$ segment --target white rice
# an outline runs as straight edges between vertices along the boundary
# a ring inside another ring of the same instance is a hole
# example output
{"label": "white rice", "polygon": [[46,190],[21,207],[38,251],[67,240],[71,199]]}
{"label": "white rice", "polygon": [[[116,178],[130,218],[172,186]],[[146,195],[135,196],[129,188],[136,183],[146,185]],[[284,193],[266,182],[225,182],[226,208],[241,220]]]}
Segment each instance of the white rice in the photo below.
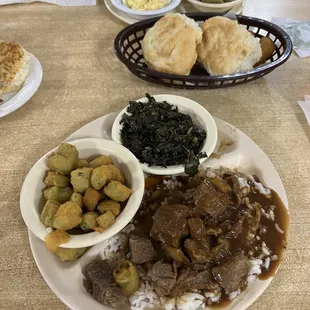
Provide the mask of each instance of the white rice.
{"label": "white rice", "polygon": [[276,222],[275,226],[276,230],[280,233],[283,234],[284,232],[279,226]]}
{"label": "white rice", "polygon": [[273,211],[271,210],[269,214],[271,220],[274,221],[275,221],[275,215]]}
{"label": "white rice", "polygon": [[230,293],[229,295],[229,299],[232,300],[238,296],[241,292],[241,291],[239,288],[238,290]]}
{"label": "white rice", "polygon": [[268,248],[265,243],[264,241],[262,244],[262,250],[263,254],[266,254],[264,255],[269,256],[270,254],[270,252]]}
{"label": "white rice", "polygon": [[102,242],[101,246],[103,250],[100,254],[100,257],[103,259],[116,258],[121,254],[118,252],[124,248],[127,242],[128,234],[135,228],[133,224],[129,224],[129,225],[125,227],[122,231],[113,237],[106,240]]}
{"label": "white rice", "polygon": [[255,180],[252,175],[247,175],[247,177],[253,184],[256,190],[262,194],[266,196],[270,196],[271,194],[271,190],[269,188],[265,188],[261,183],[255,181]]}
{"label": "white rice", "polygon": [[243,196],[247,195],[250,191],[250,187],[248,183],[247,184],[247,179],[239,177],[238,176],[238,181],[241,193]]}
{"label": "white rice", "polygon": [[153,288],[149,283],[148,281],[142,281],[142,282],[138,291],[136,291],[134,295],[133,295],[129,298],[131,305],[131,309],[134,310],[138,310],[146,308],[153,308],[155,305],[160,306],[160,302],[158,297]]}
{"label": "white rice", "polygon": [[270,257],[267,257],[265,260],[264,266],[266,270],[268,270],[270,266],[270,261],[271,261]]}
{"label": "white rice", "polygon": [[261,266],[263,262],[262,260],[254,258],[253,257],[250,261],[249,260],[250,264],[249,276],[253,276],[256,275],[254,276],[261,274]]}
{"label": "white rice", "polygon": [[215,172],[211,169],[207,169],[206,172],[206,177],[209,178],[215,178],[217,176]]}
{"label": "white rice", "polygon": [[178,186],[181,187],[182,185],[183,184],[177,181],[171,180],[163,180],[163,183],[167,189],[172,189]]}
{"label": "white rice", "polygon": [[196,293],[187,293],[177,298],[176,299],[176,305],[177,309],[182,310],[194,310],[201,307],[205,307],[205,298],[203,295]]}

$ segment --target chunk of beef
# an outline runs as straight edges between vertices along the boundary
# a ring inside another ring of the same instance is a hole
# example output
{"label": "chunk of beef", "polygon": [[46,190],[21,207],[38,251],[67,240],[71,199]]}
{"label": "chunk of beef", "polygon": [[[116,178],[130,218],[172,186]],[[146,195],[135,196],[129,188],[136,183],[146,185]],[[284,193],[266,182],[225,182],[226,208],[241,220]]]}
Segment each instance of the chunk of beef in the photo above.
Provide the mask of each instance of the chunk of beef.
{"label": "chunk of beef", "polygon": [[207,234],[206,228],[204,222],[199,218],[198,217],[194,218],[188,219],[187,223],[190,230],[191,236],[194,239],[200,239],[206,236]]}
{"label": "chunk of beef", "polygon": [[227,193],[223,193],[215,189],[215,188],[209,181],[205,180],[197,187],[194,193],[194,200],[196,205],[214,218],[217,219],[226,209],[229,202],[229,196]]}
{"label": "chunk of beef", "polygon": [[178,278],[176,286],[175,286],[171,292],[172,297],[173,296],[179,296],[183,294],[184,292],[189,291],[196,289],[201,290],[212,290],[219,286],[214,281],[211,272],[208,270],[200,271],[202,272],[195,271],[189,268],[187,268],[182,270]]}
{"label": "chunk of beef", "polygon": [[230,259],[223,264],[216,267],[212,268],[212,272],[213,276],[221,288],[222,287],[227,292],[232,292],[237,290],[243,283],[246,279],[250,268],[250,264],[247,258],[240,252],[234,254]]}
{"label": "chunk of beef", "polygon": [[232,191],[232,189],[230,185],[223,179],[217,176],[213,176],[215,177],[209,178],[209,180],[217,189],[223,193],[227,193]]}
{"label": "chunk of beef", "polygon": [[104,305],[107,305],[117,309],[130,309],[130,304],[128,298],[124,295],[122,290],[115,284],[113,284],[93,283],[92,290],[92,296],[95,300]]}
{"label": "chunk of beef", "polygon": [[231,230],[230,230],[226,233],[226,237],[229,238],[237,238],[241,233],[243,229],[243,227],[244,217],[241,217],[232,225]]}
{"label": "chunk of beef", "polygon": [[155,282],[155,289],[158,295],[161,296],[165,296],[170,294],[170,292],[176,283],[176,275],[173,270],[173,266],[171,264],[162,262],[163,261],[159,261],[153,265],[149,270],[148,275],[151,279],[154,284]]}
{"label": "chunk of beef", "polygon": [[109,260],[98,260],[100,261],[95,261],[88,264],[83,268],[82,272],[85,277],[94,284],[95,283],[105,284],[109,284],[114,283],[113,272],[113,270]]}
{"label": "chunk of beef", "polygon": [[189,211],[189,217],[194,217],[205,218],[207,214],[204,212],[205,211],[201,209],[195,206],[196,207],[191,208]]}
{"label": "chunk of beef", "polygon": [[113,277],[113,270],[111,264],[109,260],[102,260],[98,261],[95,261],[88,264],[83,268],[82,273],[86,278],[83,283],[86,291],[92,294],[93,298],[103,305],[108,305],[115,308],[122,309],[129,309],[130,304],[128,300],[123,293],[123,292],[116,284]]}
{"label": "chunk of beef", "polygon": [[165,245],[165,252],[168,258],[172,258],[171,259],[177,262],[184,263],[188,263],[189,261],[188,259],[184,254],[181,249],[174,248],[168,245]]}
{"label": "chunk of beef", "polygon": [[150,233],[152,238],[156,241],[160,241],[177,248],[179,247],[182,239],[190,233],[187,227],[187,220],[189,208],[183,205],[171,205],[169,206],[164,206],[160,207],[154,217],[154,222]]}
{"label": "chunk of beef", "polygon": [[221,234],[222,234],[222,229],[219,227],[207,227],[206,230],[206,234],[210,236],[217,236]]}
{"label": "chunk of beef", "polygon": [[154,249],[150,239],[144,237],[140,237],[135,235],[131,235],[129,238],[129,247],[131,255],[131,261],[135,263],[136,264],[142,264],[150,261],[154,259],[156,255],[156,253]]}
{"label": "chunk of beef", "polygon": [[210,262],[213,258],[213,256],[210,247],[210,242],[208,238],[207,237],[202,239],[198,240],[189,239],[185,240],[184,246],[185,250],[188,254],[190,257],[192,262],[195,263],[205,263]]}
{"label": "chunk of beef", "polygon": [[237,205],[240,206],[241,203],[243,198],[247,196],[250,193],[251,189],[247,182],[247,179],[240,175],[240,176],[237,174],[228,178],[228,182],[229,180],[232,184],[233,191],[237,201]]}
{"label": "chunk of beef", "polygon": [[230,248],[230,244],[228,240],[223,236],[222,235],[218,237],[216,246],[212,248],[212,253],[216,262],[218,262],[229,253]]}
{"label": "chunk of beef", "polygon": [[92,294],[92,282],[89,280],[85,278],[83,280],[83,285],[85,289],[88,293]]}
{"label": "chunk of beef", "polygon": [[261,215],[261,205],[258,203],[254,203],[253,205],[253,209],[250,216],[249,215],[248,221],[249,231],[254,235],[255,235],[260,225]]}

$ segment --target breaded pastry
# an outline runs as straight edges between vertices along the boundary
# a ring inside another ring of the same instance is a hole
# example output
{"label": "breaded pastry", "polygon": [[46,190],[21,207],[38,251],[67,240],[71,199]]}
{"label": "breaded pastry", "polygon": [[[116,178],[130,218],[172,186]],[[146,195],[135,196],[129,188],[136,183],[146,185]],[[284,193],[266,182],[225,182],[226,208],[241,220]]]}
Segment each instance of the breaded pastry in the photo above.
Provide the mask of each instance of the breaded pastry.
{"label": "breaded pastry", "polygon": [[189,75],[191,70],[197,59],[197,44],[201,42],[202,34],[201,29],[195,21],[181,14],[167,14],[156,23],[146,34],[142,42],[143,56],[149,68],[162,72],[181,75]]}
{"label": "breaded pastry", "polygon": [[198,48],[198,57],[199,61],[211,75],[224,75],[239,72],[244,72],[253,69],[253,66],[260,60],[262,53],[259,41],[247,31],[248,30],[234,21],[224,17],[217,16],[206,20],[202,27],[203,32],[202,41]]}
{"label": "breaded pastry", "polygon": [[19,45],[12,42],[8,42],[0,41],[0,95],[6,93],[10,92],[17,91],[21,88],[29,72],[29,68],[32,55],[29,53]]}

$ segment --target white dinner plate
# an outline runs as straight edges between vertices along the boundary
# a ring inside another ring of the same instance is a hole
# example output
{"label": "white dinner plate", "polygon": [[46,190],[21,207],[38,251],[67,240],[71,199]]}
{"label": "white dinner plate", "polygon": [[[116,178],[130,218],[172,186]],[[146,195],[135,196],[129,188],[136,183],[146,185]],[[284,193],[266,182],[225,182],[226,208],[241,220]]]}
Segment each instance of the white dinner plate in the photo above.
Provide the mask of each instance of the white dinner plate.
{"label": "white dinner plate", "polygon": [[[35,261],[44,279],[54,293],[72,310],[104,310],[113,309],[96,302],[85,290],[83,286],[83,278],[81,270],[83,266],[99,254],[102,243],[98,244],[92,248],[78,260],[74,262],[62,262],[47,250],[44,243],[29,231],[29,238],[32,251]],[[219,119],[215,118],[218,128],[220,141],[219,150],[223,150],[220,157],[211,158],[206,162],[208,166],[216,168],[223,166],[230,168],[239,168],[239,171],[257,175],[265,185],[275,190],[279,195],[288,210],[288,204],[286,194],[280,178],[275,168],[265,153],[260,149],[258,145],[242,132],[231,125]],[[71,135],[67,141],[88,137],[110,139],[112,125],[118,113],[114,113],[102,117],[94,121],[89,123]],[[272,280],[272,278],[262,281],[257,279],[247,285],[247,289],[236,298],[226,307],[221,309],[230,310],[243,310],[250,306],[264,291],[268,286]],[[222,148],[226,144],[231,146]]]}
{"label": "white dinner plate", "polygon": [[25,104],[36,92],[41,84],[43,73],[42,67],[38,59],[33,55],[31,60],[29,69],[29,73],[21,89],[17,92],[11,92],[0,96],[3,101],[0,105],[0,118],[1,118],[11,113],[19,108]]}
{"label": "white dinner plate", "polygon": [[[111,0],[104,0],[104,2],[108,10],[111,14],[125,23],[130,24],[135,23],[140,21],[132,17],[123,12],[118,9],[113,5]],[[178,13],[189,13],[198,12],[189,2],[185,1],[183,1],[176,9],[171,12]],[[231,9],[228,13],[237,14],[241,14],[243,10],[246,0],[243,1],[243,2]]]}

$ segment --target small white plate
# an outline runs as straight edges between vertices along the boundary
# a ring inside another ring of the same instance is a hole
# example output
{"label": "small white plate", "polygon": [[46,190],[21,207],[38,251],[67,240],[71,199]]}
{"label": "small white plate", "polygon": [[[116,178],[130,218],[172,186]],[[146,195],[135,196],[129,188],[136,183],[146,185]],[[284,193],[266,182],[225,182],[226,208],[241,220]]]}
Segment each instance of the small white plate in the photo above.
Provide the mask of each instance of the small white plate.
{"label": "small white plate", "polygon": [[[62,262],[48,251],[45,247],[44,243],[29,231],[29,239],[33,255],[37,265],[44,279],[51,289],[58,297],[65,304],[72,310],[83,310],[87,309],[96,310],[112,310],[112,308],[97,303],[85,290],[83,286],[83,278],[81,270],[83,266],[97,256],[102,249],[102,243],[95,246],[77,261],[73,262]],[[247,136],[239,130],[231,125],[219,119],[215,118],[218,128],[221,145],[219,147],[222,151],[219,159],[214,158],[207,161],[208,166],[216,168],[222,165],[231,168],[240,168],[240,171],[257,175],[265,185],[275,190],[279,195],[288,210],[288,203],[284,188],[280,178],[275,168],[265,153],[260,149],[258,145]],[[111,131],[113,123],[118,113],[114,113],[102,117],[89,123],[71,135],[68,139],[68,141],[87,137],[111,139]],[[250,306],[267,288],[273,278],[272,277],[263,281],[258,279],[248,284],[247,289],[227,306],[220,309],[224,310],[244,310]],[[224,144],[231,145],[223,149]]]}
{"label": "small white plate", "polygon": [[17,92],[13,92],[2,95],[0,95],[0,99],[4,100],[4,102],[0,103],[0,118],[1,118],[11,113],[16,110],[22,106],[35,94],[39,87],[41,83],[43,74],[42,67],[38,59],[33,55],[30,64],[29,73],[21,89]]}
{"label": "small white plate", "polygon": [[[104,0],[104,2],[109,12],[114,16],[122,21],[127,24],[133,24],[137,22],[139,22],[139,20],[132,17],[126,14],[118,9],[113,5],[111,0]],[[189,2],[185,1],[183,1],[176,9],[171,12],[172,13],[182,13],[180,14],[198,12]],[[241,14],[245,5],[246,0],[242,1],[244,2],[236,6],[227,13],[237,14]]]}

